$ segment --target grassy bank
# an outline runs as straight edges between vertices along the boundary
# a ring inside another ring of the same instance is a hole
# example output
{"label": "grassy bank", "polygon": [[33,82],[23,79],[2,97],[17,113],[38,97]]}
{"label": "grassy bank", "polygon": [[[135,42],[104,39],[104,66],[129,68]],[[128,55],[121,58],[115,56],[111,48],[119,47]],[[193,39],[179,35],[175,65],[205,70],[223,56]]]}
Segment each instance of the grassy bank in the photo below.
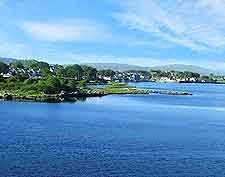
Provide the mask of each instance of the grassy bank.
{"label": "grassy bank", "polygon": [[98,93],[104,93],[109,95],[112,94],[159,94],[176,95],[192,95],[192,93],[185,92],[181,92],[171,91],[170,92],[154,90],[146,90],[138,89],[135,87],[122,83],[110,83],[104,88],[95,88],[91,91],[93,92]]}
{"label": "grassy bank", "polygon": [[191,93],[185,92],[169,92],[153,90],[146,90],[138,89],[135,87],[122,83],[109,83],[103,88],[96,88],[96,87],[89,89],[83,89],[78,92],[73,92],[62,95],[60,94],[44,94],[43,92],[31,90],[30,91],[12,90],[0,90],[0,99],[9,100],[19,100],[38,101],[51,102],[76,101],[81,98],[94,97],[99,97],[108,95],[119,94],[119,95],[124,94],[156,94],[177,95],[192,95]]}

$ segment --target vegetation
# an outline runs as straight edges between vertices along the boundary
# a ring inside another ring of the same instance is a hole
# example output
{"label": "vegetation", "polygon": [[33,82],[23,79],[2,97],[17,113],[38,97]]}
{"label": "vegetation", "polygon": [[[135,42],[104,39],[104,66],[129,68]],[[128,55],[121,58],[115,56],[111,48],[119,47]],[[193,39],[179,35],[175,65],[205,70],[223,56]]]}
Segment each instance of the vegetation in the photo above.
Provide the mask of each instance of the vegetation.
{"label": "vegetation", "polygon": [[117,73],[115,71],[108,69],[106,70],[99,70],[98,73],[100,76],[111,77],[112,77]]}
{"label": "vegetation", "polygon": [[[93,67],[82,65],[76,65],[78,64],[64,66],[56,64],[57,65],[51,65],[45,62],[40,62],[33,60],[29,60],[25,61],[17,61],[11,64],[7,64],[0,62],[0,95],[12,95],[20,97],[29,97],[30,99],[40,97],[50,96],[58,98],[59,95],[80,96],[99,96],[111,94],[148,94],[155,93],[159,94],[182,95],[190,95],[190,93],[180,92],[166,92],[151,90],[141,90],[123,83],[115,83],[116,80],[122,81],[120,80],[130,81],[130,78],[135,80],[143,78],[149,81],[157,81],[164,77],[177,81],[191,82],[194,78],[196,82],[201,81],[217,83],[225,83],[225,78],[222,76],[215,76],[212,74],[208,76],[201,76],[200,74],[186,71],[185,72],[152,70],[148,72],[146,71],[131,71],[121,72],[110,70],[100,70],[98,71]],[[105,88],[98,88],[96,87],[92,88],[86,87],[89,85],[107,84]]]}
{"label": "vegetation", "polygon": [[6,63],[0,62],[0,73],[6,73],[7,72],[9,68],[8,65],[4,64]]}
{"label": "vegetation", "polygon": [[97,79],[97,69],[84,65],[82,67],[82,74],[84,75],[84,79],[89,80],[87,81],[92,81]]}
{"label": "vegetation", "polygon": [[182,72],[178,71],[168,71],[154,70],[150,70],[150,74],[151,78],[155,78],[166,77],[172,79],[187,79],[185,80],[192,78],[196,78],[196,79],[200,78],[200,74],[199,73],[195,73],[187,71]]}
{"label": "vegetation", "polygon": [[[51,66],[47,63],[34,61],[30,61],[16,62],[8,65],[0,62],[0,74],[0,94],[11,93],[9,94],[24,95],[35,95],[54,94],[58,94],[62,91],[67,92],[76,92],[84,89],[88,81],[89,80],[96,79],[97,70],[94,68],[84,66],[76,65],[71,65],[64,67],[60,65],[55,65]],[[10,67],[10,77],[3,77],[3,75],[9,71]],[[88,80],[83,80],[84,77]],[[29,75],[30,73],[35,75]]]}
{"label": "vegetation", "polygon": [[97,93],[112,94],[154,94],[159,94],[176,95],[192,95],[191,93],[185,92],[168,92],[152,90],[146,90],[136,89],[135,87],[127,85],[128,84],[116,83],[109,83],[107,87],[103,88],[97,88],[93,89],[93,92]]}

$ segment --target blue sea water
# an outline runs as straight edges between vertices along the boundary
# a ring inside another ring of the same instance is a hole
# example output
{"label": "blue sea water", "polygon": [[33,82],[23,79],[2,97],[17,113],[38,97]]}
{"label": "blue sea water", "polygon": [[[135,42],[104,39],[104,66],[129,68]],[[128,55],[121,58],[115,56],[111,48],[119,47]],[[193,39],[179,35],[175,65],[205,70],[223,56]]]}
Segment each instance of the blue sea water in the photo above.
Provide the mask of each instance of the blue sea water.
{"label": "blue sea water", "polygon": [[203,84],[147,83],[134,83],[138,88],[171,91],[185,91],[192,92],[194,96],[148,95],[117,95],[98,98],[90,98],[83,102],[54,104],[50,103],[15,102],[0,102],[0,177],[7,177],[131,177],[203,177],[210,176],[221,177],[225,176],[225,85]]}

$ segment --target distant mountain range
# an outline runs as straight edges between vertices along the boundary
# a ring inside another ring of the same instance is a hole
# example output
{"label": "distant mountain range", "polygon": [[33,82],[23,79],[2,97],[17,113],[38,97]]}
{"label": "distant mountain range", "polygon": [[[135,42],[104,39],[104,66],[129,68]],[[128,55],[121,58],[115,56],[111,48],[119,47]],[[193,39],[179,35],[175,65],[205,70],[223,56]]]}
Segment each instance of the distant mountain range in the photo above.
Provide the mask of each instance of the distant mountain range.
{"label": "distant mountain range", "polygon": [[[211,73],[218,74],[225,74],[225,73],[220,72],[215,70],[209,69],[206,68],[193,65],[175,64],[158,66],[150,67],[145,67],[134,65],[125,64],[113,63],[84,63],[84,64],[95,68],[99,70],[102,69],[111,69],[117,71],[137,70],[139,70],[148,71],[152,69],[156,70],[171,71],[171,70],[178,71],[188,71],[195,72],[199,73],[203,75],[207,75]],[[10,63],[20,60],[18,59],[10,58],[6,58],[0,57],[0,61],[1,61],[5,63]]]}
{"label": "distant mountain range", "polygon": [[100,70],[103,69],[110,69],[116,71],[121,71],[136,70],[142,70],[146,71],[149,70],[149,67],[145,67],[134,65],[125,64],[111,63],[86,63],[84,64],[95,68]]}
{"label": "distant mountain range", "polygon": [[126,64],[110,63],[84,63],[87,65],[94,67],[98,69],[110,69],[118,71],[136,70],[139,70],[148,71],[152,69],[154,70],[171,71],[171,70],[178,71],[187,71],[196,72],[202,74],[202,75],[207,74],[213,73],[218,74],[220,74],[221,73],[210,69],[205,68],[193,65],[175,64],[159,66],[149,67],[145,67],[133,65]]}
{"label": "distant mountain range", "polygon": [[189,71],[199,73],[203,75],[206,74],[206,75],[212,73],[218,74],[220,73],[214,70],[210,69],[208,69],[206,68],[193,65],[176,64],[175,64],[170,64],[172,65],[166,65],[160,66],[150,67],[150,69],[156,69],[166,71],[172,71],[170,70],[179,71]]}

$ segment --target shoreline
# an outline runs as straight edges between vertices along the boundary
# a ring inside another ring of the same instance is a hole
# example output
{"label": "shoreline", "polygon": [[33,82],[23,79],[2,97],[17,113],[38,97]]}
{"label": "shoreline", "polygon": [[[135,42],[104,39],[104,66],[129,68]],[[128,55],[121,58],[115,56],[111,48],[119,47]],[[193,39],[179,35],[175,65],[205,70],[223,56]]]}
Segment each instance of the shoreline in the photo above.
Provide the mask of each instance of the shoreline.
{"label": "shoreline", "polygon": [[68,96],[61,96],[57,94],[53,95],[31,96],[33,95],[22,96],[20,95],[8,94],[0,95],[0,100],[3,101],[22,101],[41,102],[57,103],[66,102],[75,102],[80,100],[84,100],[87,98],[102,97],[110,95],[145,95],[156,94],[178,96],[190,96],[194,94],[187,92],[183,92],[169,91],[171,92],[152,90],[140,90],[134,89],[136,90],[123,90],[121,93],[121,90],[114,90],[114,91],[110,93],[111,92],[105,93],[107,92],[85,93],[81,93]]}
{"label": "shoreline", "polygon": [[101,97],[109,95],[147,95],[154,94],[178,96],[189,96],[194,94],[188,92],[168,91],[153,90],[143,89],[139,89],[134,86],[129,85],[126,83],[116,83],[112,82],[104,85],[106,87],[97,88],[99,87],[87,88],[83,88],[76,92],[64,92],[63,90],[59,93],[51,94],[43,93],[45,92],[33,93],[17,91],[4,90],[0,91],[0,100],[11,101],[21,101],[42,102],[51,102],[55,103],[68,102],[75,102],[79,100],[85,100],[86,98],[95,97]]}
{"label": "shoreline", "polygon": [[[225,85],[225,82],[190,82],[186,81],[185,83],[185,81],[179,82],[178,81],[174,82],[162,81],[136,81],[138,82],[133,82],[136,83],[148,82],[157,83],[168,83],[183,84],[212,84],[221,85]],[[129,81],[128,83],[130,83]]]}

